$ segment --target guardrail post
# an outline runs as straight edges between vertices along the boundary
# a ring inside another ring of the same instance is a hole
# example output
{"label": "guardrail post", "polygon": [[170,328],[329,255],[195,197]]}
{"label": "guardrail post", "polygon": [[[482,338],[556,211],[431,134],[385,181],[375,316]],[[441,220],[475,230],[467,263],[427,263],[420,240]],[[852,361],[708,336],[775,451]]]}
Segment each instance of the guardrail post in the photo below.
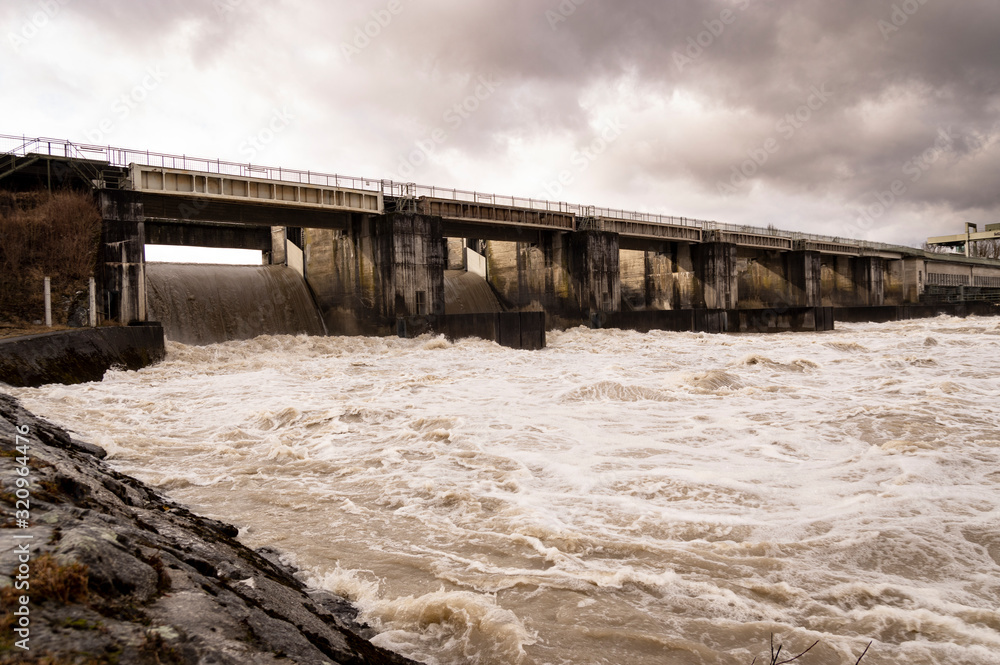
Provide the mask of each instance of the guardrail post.
{"label": "guardrail post", "polygon": [[45,323],[46,327],[51,327],[52,325],[51,298],[50,277],[44,277],[44,297]]}
{"label": "guardrail post", "polygon": [[96,290],[95,277],[90,277],[89,282],[89,310],[88,323],[90,327],[96,327],[97,325]]}

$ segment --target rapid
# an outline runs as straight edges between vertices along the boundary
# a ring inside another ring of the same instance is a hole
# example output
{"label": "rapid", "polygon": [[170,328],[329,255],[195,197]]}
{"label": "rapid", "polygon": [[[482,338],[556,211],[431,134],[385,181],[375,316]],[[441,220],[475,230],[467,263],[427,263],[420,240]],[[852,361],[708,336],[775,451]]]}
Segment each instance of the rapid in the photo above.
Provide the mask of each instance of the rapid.
{"label": "rapid", "polygon": [[347,595],[380,632],[376,642],[427,663],[630,665],[675,663],[748,665],[767,651],[770,636],[795,653],[820,640],[800,662],[806,665],[852,663],[872,640],[864,665],[1000,664],[1000,318],[941,318],[885,324],[839,324],[835,332],[764,335],[722,335],[577,329],[550,333],[546,350],[526,353],[475,340],[270,336],[198,347],[169,342],[166,361],[137,372],[110,371],[101,383],[8,390],[35,412],[108,449],[110,463],[202,513],[240,526],[243,543],[280,549],[310,583]]}

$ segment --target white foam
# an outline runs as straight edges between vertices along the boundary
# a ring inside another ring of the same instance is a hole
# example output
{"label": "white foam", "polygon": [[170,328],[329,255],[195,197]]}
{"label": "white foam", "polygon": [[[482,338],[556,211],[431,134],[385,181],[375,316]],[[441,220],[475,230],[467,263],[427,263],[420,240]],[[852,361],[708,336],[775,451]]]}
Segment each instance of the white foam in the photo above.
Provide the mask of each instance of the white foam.
{"label": "white foam", "polygon": [[473,340],[270,337],[198,348],[170,343],[166,362],[139,372],[114,372],[102,383],[14,391],[32,409],[108,448],[117,467],[160,486],[200,511],[239,524],[245,542],[288,550],[319,584],[354,598],[387,644],[428,662],[596,662],[596,652],[615,662],[660,663],[668,646],[720,662],[738,662],[778,631],[789,643],[819,639],[844,662],[875,638],[880,663],[939,662],[987,663],[997,647],[1000,539],[990,536],[1000,515],[1000,441],[994,409],[1000,398],[1000,359],[989,350],[1000,330],[990,319],[840,325],[830,334],[729,336],[574,329],[551,334],[544,352],[520,352]]}

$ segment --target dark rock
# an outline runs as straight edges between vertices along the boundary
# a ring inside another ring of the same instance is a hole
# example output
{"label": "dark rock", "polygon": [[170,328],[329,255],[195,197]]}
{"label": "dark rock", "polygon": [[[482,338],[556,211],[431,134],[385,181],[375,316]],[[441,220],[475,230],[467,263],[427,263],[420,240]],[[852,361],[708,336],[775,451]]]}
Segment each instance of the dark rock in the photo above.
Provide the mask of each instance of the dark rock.
{"label": "dark rock", "polygon": [[154,568],[121,549],[115,532],[87,526],[81,526],[64,533],[56,550],[57,558],[69,562],[80,562],[88,567],[90,588],[101,596],[122,598],[127,596],[136,603],[147,603],[157,591],[158,576]]}
{"label": "dark rock", "polygon": [[73,296],[67,299],[66,307],[67,317],[67,326],[74,328],[79,328],[87,326],[89,322],[89,293],[86,291],[76,291]]}
{"label": "dark rock", "polygon": [[[68,601],[32,597],[31,653],[44,653],[56,662],[75,662],[85,655],[105,654],[107,662],[248,665],[280,663],[407,664],[413,662],[369,643],[374,631],[357,623],[358,611],[347,601],[322,590],[306,589],[293,570],[281,562],[278,551],[252,551],[234,539],[238,532],[233,526],[201,517],[164,498],[140,482],[108,468],[83,444],[61,429],[25,411],[16,400],[0,392],[0,440],[13,440],[16,424],[29,426],[32,493],[31,528],[18,532],[33,535],[33,560],[49,551],[62,570],[75,563],[86,566],[88,595]],[[0,539],[0,587],[9,584],[17,558],[9,537]],[[0,475],[3,493],[13,489],[14,474]],[[0,665],[17,655],[0,652]]]}

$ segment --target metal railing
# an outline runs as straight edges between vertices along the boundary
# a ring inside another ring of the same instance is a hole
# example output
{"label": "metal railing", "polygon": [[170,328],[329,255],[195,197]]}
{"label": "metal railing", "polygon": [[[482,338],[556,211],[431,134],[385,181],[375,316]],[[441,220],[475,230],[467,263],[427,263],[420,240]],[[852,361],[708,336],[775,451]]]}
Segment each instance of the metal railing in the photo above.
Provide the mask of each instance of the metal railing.
{"label": "metal railing", "polygon": [[195,157],[88,144],[79,144],[60,139],[19,137],[0,134],[0,151],[21,156],[36,153],[54,156],[107,162],[111,166],[126,168],[132,163],[150,167],[188,170],[239,177],[256,178],[310,185],[347,188],[377,192],[382,190],[382,181],[373,179],[258,165]]}
{"label": "metal railing", "polygon": [[428,197],[477,204],[512,207],[571,214],[579,218],[604,218],[697,228],[707,231],[718,231],[778,237],[798,241],[809,241],[839,244],[857,248],[863,252],[913,252],[915,248],[869,241],[781,230],[775,228],[738,225],[659,214],[599,207],[537,199],[384,180],[233,162],[228,161],[88,144],[80,144],[61,139],[4,135],[0,133],[0,153],[21,156],[36,153],[54,156],[107,162],[110,166],[127,167],[133,163],[152,167],[178,169],[320,186],[349,188],[383,193],[385,197],[402,198]]}

